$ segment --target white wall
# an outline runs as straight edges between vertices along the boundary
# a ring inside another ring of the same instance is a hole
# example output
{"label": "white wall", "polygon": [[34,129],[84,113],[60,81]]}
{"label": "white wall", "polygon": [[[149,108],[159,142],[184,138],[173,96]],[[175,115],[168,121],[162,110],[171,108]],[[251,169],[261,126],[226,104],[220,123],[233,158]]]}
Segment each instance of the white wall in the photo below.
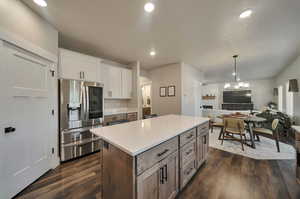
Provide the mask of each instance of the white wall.
{"label": "white wall", "polygon": [[58,31],[47,22],[35,13],[29,8],[19,0],[0,0],[0,31],[4,30],[19,36],[20,37],[53,54],[58,55]]}
{"label": "white wall", "polygon": [[[286,84],[289,80],[290,79],[298,79],[298,83],[300,83],[300,55],[295,61],[284,69],[276,78],[276,85],[273,86],[276,87],[277,87],[281,85],[284,87],[283,92],[283,111],[287,110],[286,109]],[[300,93],[294,93],[294,114],[297,124],[300,125]]]}
{"label": "white wall", "polygon": [[[247,88],[247,90],[251,90],[252,92],[252,101],[254,104],[254,109],[259,110],[266,106],[269,102],[274,101],[273,92],[274,87],[275,89],[275,80],[271,78],[269,79],[256,80],[246,81],[250,83],[250,88]],[[209,87],[208,88],[208,89],[206,88],[204,94],[210,94],[209,90],[210,87],[214,88],[212,93],[215,93],[216,88],[218,90],[217,99],[216,98],[217,103],[219,103],[218,107],[221,108],[221,104],[223,103],[223,98],[224,84],[226,83],[217,83],[212,86],[209,84],[203,87]],[[231,84],[235,84],[233,83],[231,82]]]}
{"label": "white wall", "polygon": [[[181,63],[177,63],[179,64],[173,64],[162,66],[158,68],[153,69],[149,71],[151,82],[152,80],[152,113],[160,115],[171,114],[180,114],[181,112]],[[174,97],[160,97],[160,87],[167,87],[172,85],[175,85],[176,91],[176,96]]]}
{"label": "white wall", "polygon": [[213,106],[213,109],[219,109],[221,108],[220,103],[221,96],[219,91],[221,86],[218,84],[210,84],[202,86],[202,94],[201,99],[203,95],[204,96],[215,96],[215,99],[213,100],[203,100],[202,98],[202,105],[208,105]]}
{"label": "white wall", "polygon": [[142,119],[142,99],[141,101],[142,96],[140,86],[140,62],[138,61],[134,62],[129,65],[132,69],[132,76],[133,80],[132,91],[132,97],[128,102],[128,107],[131,108],[137,108],[138,110],[138,118],[141,119]]}
{"label": "white wall", "polygon": [[200,107],[201,103],[201,92],[202,88],[201,84],[204,79],[203,74],[200,70],[190,65],[183,63],[182,62],[181,69],[181,80],[182,84],[181,92],[182,90],[181,101],[181,113],[184,115],[199,116],[201,115],[201,111]]}

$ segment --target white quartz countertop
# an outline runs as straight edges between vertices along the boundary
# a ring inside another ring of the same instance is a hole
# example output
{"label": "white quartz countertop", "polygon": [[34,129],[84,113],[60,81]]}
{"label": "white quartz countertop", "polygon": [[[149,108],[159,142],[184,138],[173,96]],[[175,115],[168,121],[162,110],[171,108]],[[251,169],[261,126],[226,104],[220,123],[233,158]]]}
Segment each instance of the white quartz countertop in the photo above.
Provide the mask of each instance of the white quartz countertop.
{"label": "white quartz countertop", "polygon": [[104,110],[104,114],[105,116],[117,114],[129,113],[138,112],[138,109],[136,108],[118,108],[114,109],[108,109]]}
{"label": "white quartz countertop", "polygon": [[208,118],[177,115],[167,115],[158,117],[121,124],[91,129],[91,131],[105,141],[111,144],[132,156],[135,156],[143,152],[168,140],[192,128],[209,121]]}

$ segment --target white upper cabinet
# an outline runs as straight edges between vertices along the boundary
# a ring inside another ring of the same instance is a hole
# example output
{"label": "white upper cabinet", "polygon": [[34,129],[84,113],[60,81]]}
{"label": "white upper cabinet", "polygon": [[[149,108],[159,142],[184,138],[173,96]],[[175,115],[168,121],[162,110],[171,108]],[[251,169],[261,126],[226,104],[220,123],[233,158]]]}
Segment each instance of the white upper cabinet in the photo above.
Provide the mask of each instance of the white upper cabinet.
{"label": "white upper cabinet", "polygon": [[107,63],[103,63],[100,58],[90,56],[79,53],[64,49],[60,49],[59,64],[59,77],[65,79],[71,79],[89,81],[95,82],[99,82],[104,84],[104,98],[109,99],[128,99],[132,98],[132,82],[133,84],[132,75],[132,70],[120,67],[115,66]]}
{"label": "white upper cabinet", "polygon": [[104,63],[102,63],[101,66],[101,73],[100,71],[102,81],[104,85],[104,98],[109,99],[129,99],[133,96],[131,96],[132,90],[132,71],[128,69],[118,67],[114,66]]}
{"label": "white upper cabinet", "polygon": [[100,66],[100,58],[98,58],[86,55],[68,50],[64,49],[60,49],[59,64],[59,77],[61,78],[68,79],[72,79],[89,81],[98,82],[99,78],[97,74],[98,69]]}
{"label": "white upper cabinet", "polygon": [[133,83],[132,78],[133,78],[132,75],[132,70],[126,69],[122,69],[122,97],[125,98],[131,98],[132,96],[132,81]]}

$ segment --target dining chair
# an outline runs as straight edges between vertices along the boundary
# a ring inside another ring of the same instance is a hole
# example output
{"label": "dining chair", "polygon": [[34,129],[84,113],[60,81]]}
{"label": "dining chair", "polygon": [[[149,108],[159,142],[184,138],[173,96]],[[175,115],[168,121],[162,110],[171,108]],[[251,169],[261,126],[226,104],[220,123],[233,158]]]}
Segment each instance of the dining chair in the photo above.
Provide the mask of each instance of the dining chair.
{"label": "dining chair", "polygon": [[[222,143],[221,143],[223,146],[223,141],[226,140],[230,140],[239,141],[241,144],[243,152],[244,150],[244,144],[246,141],[246,137],[245,124],[243,120],[234,118],[224,118],[224,129],[222,135]],[[234,135],[237,135],[241,137],[239,138],[235,137]],[[225,136],[227,137],[225,140]]]}
{"label": "dining chair", "polygon": [[208,116],[210,120],[209,123],[209,127],[211,131],[212,134],[215,127],[218,128],[222,129],[221,130],[221,132],[224,127],[224,123],[222,119],[219,119],[222,121],[216,121],[216,118],[210,115]]}
{"label": "dining chair", "polygon": [[271,129],[263,128],[253,128],[253,133],[256,135],[268,136],[266,137],[270,136],[274,139],[277,147],[277,151],[280,152],[279,142],[278,127],[279,121],[278,119],[274,119],[272,123],[272,125]]}

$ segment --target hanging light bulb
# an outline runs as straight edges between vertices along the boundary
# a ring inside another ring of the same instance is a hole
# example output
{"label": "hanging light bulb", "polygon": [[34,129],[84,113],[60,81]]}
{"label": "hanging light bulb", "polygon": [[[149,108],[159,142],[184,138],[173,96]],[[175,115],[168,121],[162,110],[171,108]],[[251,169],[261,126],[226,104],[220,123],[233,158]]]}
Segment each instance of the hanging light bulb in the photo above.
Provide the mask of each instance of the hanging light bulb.
{"label": "hanging light bulb", "polygon": [[226,89],[231,87],[231,84],[230,83],[226,83],[224,86],[225,90]]}

